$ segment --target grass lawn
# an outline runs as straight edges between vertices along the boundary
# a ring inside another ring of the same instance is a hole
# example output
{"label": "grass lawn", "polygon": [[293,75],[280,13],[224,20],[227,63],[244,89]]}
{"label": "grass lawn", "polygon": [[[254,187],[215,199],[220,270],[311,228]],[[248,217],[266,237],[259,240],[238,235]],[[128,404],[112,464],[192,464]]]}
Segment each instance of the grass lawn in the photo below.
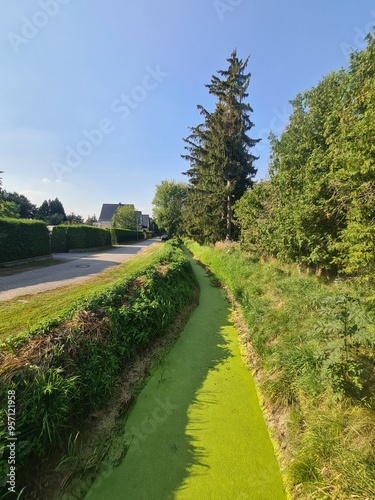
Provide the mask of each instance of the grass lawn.
{"label": "grass lawn", "polygon": [[71,306],[74,302],[82,297],[91,293],[101,291],[130,274],[150,264],[153,260],[163,249],[163,245],[153,245],[122,264],[113,267],[88,280],[81,284],[71,285],[32,295],[21,296],[8,301],[0,302],[0,315],[1,319],[0,328],[0,339],[20,334],[35,326],[41,321],[58,316]]}

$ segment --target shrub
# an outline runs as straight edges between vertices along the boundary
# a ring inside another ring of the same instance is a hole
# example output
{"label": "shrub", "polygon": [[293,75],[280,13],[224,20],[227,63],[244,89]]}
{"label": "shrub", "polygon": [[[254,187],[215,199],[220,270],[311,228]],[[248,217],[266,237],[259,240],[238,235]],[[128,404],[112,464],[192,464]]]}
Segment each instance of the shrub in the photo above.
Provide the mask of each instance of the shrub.
{"label": "shrub", "polygon": [[45,223],[41,221],[30,220],[26,219],[15,219],[5,218],[0,220],[0,263],[48,255],[51,253],[49,233],[48,229]]}
{"label": "shrub", "polygon": [[57,226],[53,228],[51,238],[51,248],[52,252],[57,253],[64,253],[69,251],[68,245],[67,230],[67,226]]}
{"label": "shrub", "polygon": [[108,230],[85,225],[72,225],[68,226],[59,226],[53,228],[51,242],[52,248],[54,252],[65,252],[77,249],[82,249],[97,248],[111,246],[111,236]]}
{"label": "shrub", "polygon": [[111,240],[113,245],[118,244],[120,244],[139,239],[143,237],[143,234],[134,230],[126,229],[113,228],[110,230],[111,236]]}

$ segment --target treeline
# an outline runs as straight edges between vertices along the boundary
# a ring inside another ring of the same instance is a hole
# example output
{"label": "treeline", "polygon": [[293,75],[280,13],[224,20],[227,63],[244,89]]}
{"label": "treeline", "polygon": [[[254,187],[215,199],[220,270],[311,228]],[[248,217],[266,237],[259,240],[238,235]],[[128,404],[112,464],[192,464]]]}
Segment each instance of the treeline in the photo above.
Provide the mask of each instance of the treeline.
{"label": "treeline", "polygon": [[30,219],[41,220],[50,225],[69,224],[84,224],[93,225],[97,220],[96,215],[90,216],[85,222],[83,217],[74,213],[66,214],[63,204],[58,198],[51,200],[44,200],[42,204],[38,207],[34,204],[24,195],[14,192],[10,192],[2,187],[2,177],[3,171],[0,171],[0,218]]}
{"label": "treeline", "polygon": [[238,201],[234,209],[235,217],[240,228],[242,242],[249,249],[261,254],[334,273],[369,277],[375,266],[375,49],[375,34],[368,34],[366,50],[352,54],[348,69],[332,72],[315,87],[298,95],[292,102],[292,112],[287,127],[279,138],[271,137],[272,151],[269,170],[269,180],[259,182]]}

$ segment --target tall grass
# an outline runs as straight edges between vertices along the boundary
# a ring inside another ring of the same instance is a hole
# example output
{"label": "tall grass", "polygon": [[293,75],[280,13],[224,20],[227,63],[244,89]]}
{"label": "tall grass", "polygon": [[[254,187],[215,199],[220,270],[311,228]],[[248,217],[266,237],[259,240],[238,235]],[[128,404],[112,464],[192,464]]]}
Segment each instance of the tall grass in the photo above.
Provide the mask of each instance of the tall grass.
{"label": "tall grass", "polygon": [[[63,317],[40,325],[29,334],[17,340],[10,338],[4,342],[0,368],[0,399],[1,403],[0,422],[0,443],[6,443],[7,423],[5,410],[8,389],[14,390],[17,398],[17,461],[19,486],[26,484],[33,466],[49,457],[51,452],[71,435],[76,435],[85,415],[105,402],[113,391],[119,371],[155,338],[163,334],[168,326],[190,300],[196,284],[195,278],[189,262],[175,243],[167,242],[150,264],[142,266],[134,273],[105,287],[80,298]],[[4,474],[0,481],[0,489],[5,486],[7,468],[7,449],[5,445],[0,448],[0,471]]]}
{"label": "tall grass", "polygon": [[[375,400],[374,395],[375,367],[375,317],[366,300],[349,284],[341,282],[324,282],[316,277],[301,274],[296,267],[282,265],[275,261],[261,263],[253,256],[243,253],[236,244],[223,244],[212,247],[203,247],[191,242],[187,246],[230,291],[240,305],[247,326],[248,338],[255,353],[252,357],[254,370],[261,374],[258,381],[260,389],[267,404],[267,414],[279,416],[274,419],[274,431],[283,452],[283,462],[286,466],[286,480],[293,498],[338,498],[375,498]],[[286,426],[279,425],[286,420]]]}

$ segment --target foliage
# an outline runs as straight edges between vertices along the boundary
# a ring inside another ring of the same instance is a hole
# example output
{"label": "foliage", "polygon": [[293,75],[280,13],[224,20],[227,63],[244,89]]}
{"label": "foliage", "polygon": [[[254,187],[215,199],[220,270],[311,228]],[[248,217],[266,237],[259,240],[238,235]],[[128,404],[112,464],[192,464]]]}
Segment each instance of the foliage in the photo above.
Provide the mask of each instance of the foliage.
{"label": "foliage", "polygon": [[37,210],[36,215],[40,220],[44,220],[47,224],[54,225],[58,225],[62,223],[67,220],[64,208],[61,202],[57,197],[53,200],[45,200],[42,204]]}
{"label": "foliage", "polygon": [[18,208],[19,218],[26,218],[31,219],[35,218],[36,212],[37,209],[35,205],[30,202],[27,197],[21,194],[21,195],[15,192],[11,193],[3,190],[0,197],[4,202],[15,204]]}
{"label": "foliage", "polygon": [[93,215],[88,217],[84,223],[87,225],[90,225],[93,226],[95,222],[96,224],[98,221],[98,220],[95,214]]}
{"label": "foliage", "polygon": [[53,227],[51,235],[51,249],[52,253],[65,253],[69,251],[68,240],[68,232],[66,226],[62,225]]}
{"label": "foliage", "polygon": [[83,225],[66,225],[62,226],[54,227],[52,231],[51,242],[52,252],[66,252],[70,250],[79,249],[97,248],[111,246],[111,236],[109,231],[104,229]]}
{"label": "foliage", "polygon": [[367,48],[360,52],[354,52],[348,69],[330,73],[315,87],[298,95],[292,102],[292,113],[287,126],[279,139],[270,135],[272,151],[268,181],[259,183],[236,205],[235,214],[241,230],[243,243],[254,250],[291,262],[332,273],[370,277],[375,268],[374,250],[375,192],[374,164],[375,108],[375,38],[370,33],[367,38]]}
{"label": "foliage", "polygon": [[256,145],[257,140],[252,139],[246,134],[253,126],[249,116],[252,109],[245,101],[248,96],[247,90],[250,80],[250,74],[244,74],[249,60],[239,60],[235,50],[228,60],[229,66],[227,70],[217,72],[223,79],[213,75],[210,84],[206,85],[210,93],[218,99],[215,109],[211,114],[199,104],[198,108],[204,119],[203,123],[190,129],[192,133],[185,139],[187,154],[181,156],[190,162],[190,169],[185,172],[189,179],[189,193],[184,222],[187,234],[200,241],[212,242],[227,238],[232,239],[232,206],[252,183],[252,178],[256,172],[253,163],[256,158],[250,153],[251,148]]}
{"label": "foliage", "polygon": [[[112,391],[119,371],[127,363],[131,363],[137,351],[147,346],[150,341],[163,334],[166,328],[191,298],[195,280],[190,264],[181,251],[172,241],[163,246],[163,250],[151,264],[102,292],[86,296],[73,306],[61,319],[37,328],[30,336],[28,342],[17,347],[3,344],[4,350],[11,349],[13,353],[3,357],[0,391],[3,409],[7,390],[11,388],[16,391],[18,421],[17,464],[20,471],[32,470],[31,464],[47,458],[51,452],[72,434],[76,434],[84,415],[103,404]],[[20,475],[18,486],[30,479]],[[2,468],[6,462],[6,450],[3,449]]]}
{"label": "foliage", "polygon": [[181,182],[177,182],[173,179],[171,180],[163,180],[160,184],[156,185],[155,195],[152,202],[153,206],[153,214],[156,222],[159,228],[170,236],[175,236],[180,234],[183,232],[182,219],[183,208],[187,197],[187,185]]}
{"label": "foliage", "polygon": [[[75,225],[80,224],[84,224],[84,220],[83,217],[73,212],[72,212],[66,216],[66,220],[65,224],[73,224]],[[91,225],[93,224],[88,224]]]}
{"label": "foliage", "polygon": [[335,393],[350,395],[361,399],[367,396],[369,382],[371,383],[371,372],[374,363],[375,329],[374,319],[370,317],[360,300],[348,294],[341,294],[336,296],[328,297],[323,303],[318,315],[317,324],[314,331],[319,337],[324,338],[324,349],[321,355],[322,376],[327,378]]}
{"label": "foliage", "polygon": [[6,262],[47,255],[51,254],[49,233],[47,227],[43,222],[24,219],[17,219],[5,218],[0,220],[0,238],[1,242],[0,249],[0,262]]}
{"label": "foliage", "polygon": [[139,227],[139,219],[137,211],[135,209],[134,205],[128,204],[130,205],[123,205],[119,206],[119,207],[115,213],[112,218],[112,227],[117,228],[135,230]]}
{"label": "foliage", "polygon": [[137,240],[139,237],[139,232],[135,231],[136,230],[127,229],[111,228],[110,230],[112,245],[121,244],[128,242]]}
{"label": "foliage", "polygon": [[20,207],[15,202],[9,201],[0,200],[0,218],[20,218]]}

